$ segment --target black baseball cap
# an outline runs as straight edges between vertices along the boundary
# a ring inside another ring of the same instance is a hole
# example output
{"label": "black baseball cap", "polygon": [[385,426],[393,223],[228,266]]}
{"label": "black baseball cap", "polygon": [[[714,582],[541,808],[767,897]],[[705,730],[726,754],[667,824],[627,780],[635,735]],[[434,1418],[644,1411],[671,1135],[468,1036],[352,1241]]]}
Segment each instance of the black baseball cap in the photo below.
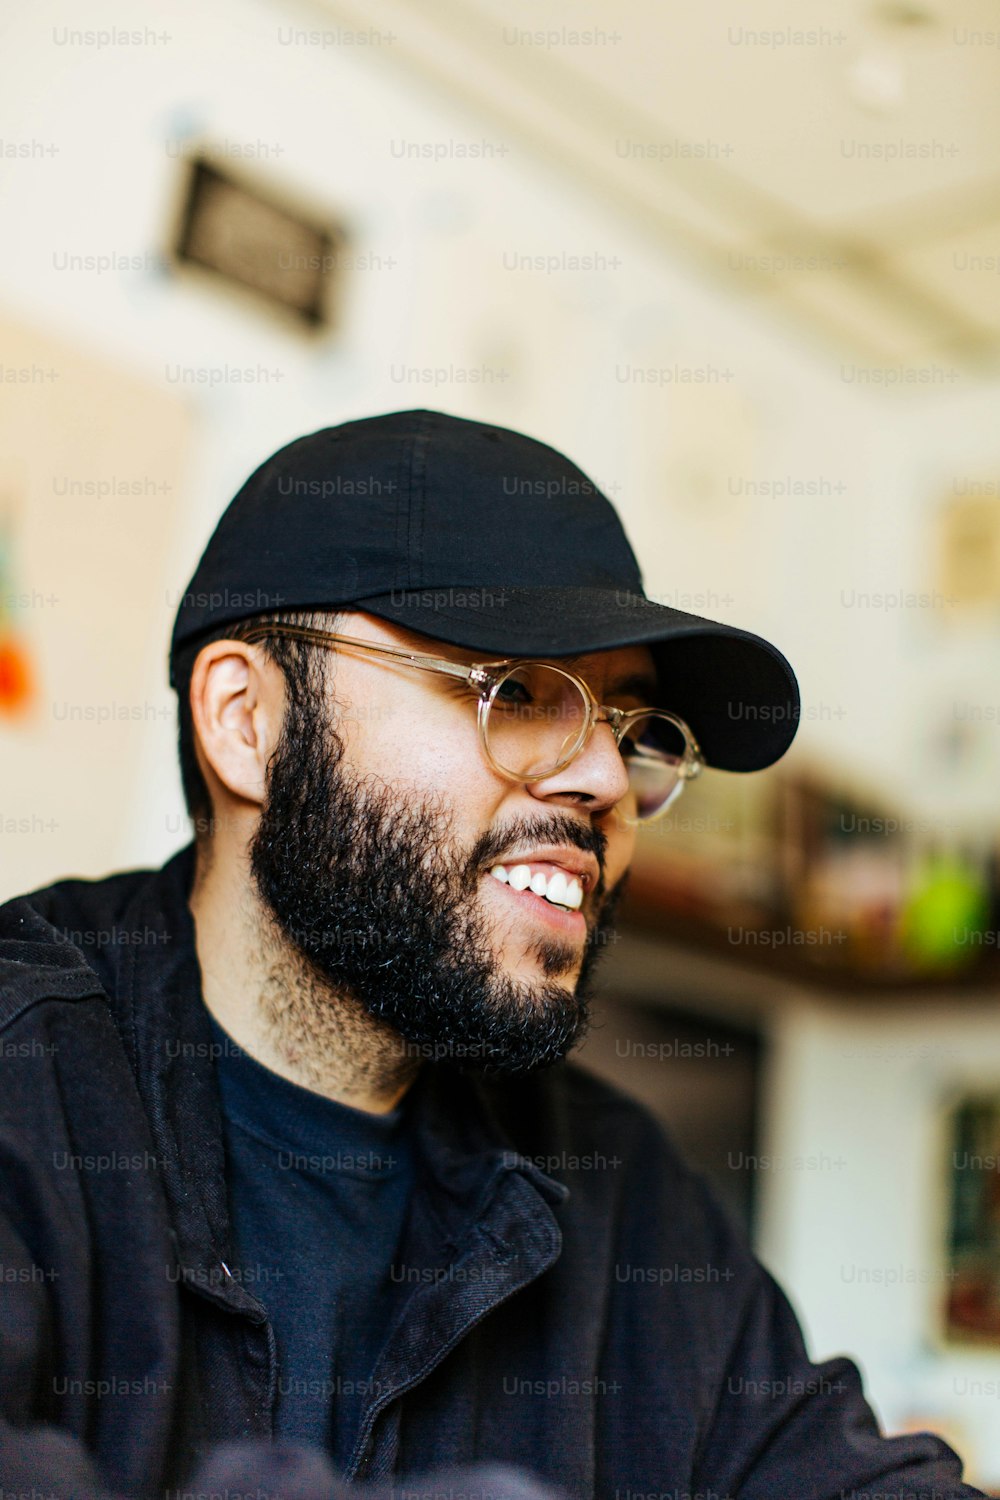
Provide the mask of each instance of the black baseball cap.
{"label": "black baseball cap", "polygon": [[760,770],[787,750],[799,722],[799,693],[793,670],[779,650],[757,635],[646,599],[638,565],[614,506],[575,464],[549,445],[494,424],[426,410],[407,410],[344,423],[295,440],[262,463],[242,486],[219,520],[177,610],[170,650],[170,683],[177,688],[177,655],[220,626],[277,610],[354,608],[439,641],[482,652],[484,659],[539,656],[556,659],[634,644],[651,647],[662,686],[658,702],[688,722],[710,766],[736,771]]}

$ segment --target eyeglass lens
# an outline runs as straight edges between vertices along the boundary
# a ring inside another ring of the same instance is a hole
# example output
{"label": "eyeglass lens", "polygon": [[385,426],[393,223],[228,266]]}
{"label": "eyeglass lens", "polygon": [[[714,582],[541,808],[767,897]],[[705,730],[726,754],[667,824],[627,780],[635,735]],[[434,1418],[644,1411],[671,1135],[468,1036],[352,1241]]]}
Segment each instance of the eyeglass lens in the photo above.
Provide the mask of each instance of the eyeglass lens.
{"label": "eyeglass lens", "polygon": [[[525,663],[512,668],[495,686],[486,716],[485,734],[489,751],[495,762],[514,777],[541,776],[554,773],[568,763],[583,743],[588,721],[588,704],[576,683],[560,669],[541,663]],[[681,730],[670,720],[652,712],[631,725],[618,746],[629,770],[630,788],[638,820],[643,821],[660,812],[681,785],[681,769],[687,746]]]}

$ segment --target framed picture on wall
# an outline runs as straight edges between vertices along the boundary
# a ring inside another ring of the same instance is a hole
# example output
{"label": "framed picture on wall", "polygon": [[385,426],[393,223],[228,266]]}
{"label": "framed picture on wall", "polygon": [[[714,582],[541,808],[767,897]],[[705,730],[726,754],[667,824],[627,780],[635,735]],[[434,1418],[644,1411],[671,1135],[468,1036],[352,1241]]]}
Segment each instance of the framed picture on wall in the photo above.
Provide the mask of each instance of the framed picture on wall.
{"label": "framed picture on wall", "polygon": [[945,1179],[946,1230],[942,1312],[943,1334],[946,1342],[992,1346],[1000,1350],[1000,1080],[994,1089],[970,1088],[955,1095],[946,1108],[944,1122],[946,1150]]}

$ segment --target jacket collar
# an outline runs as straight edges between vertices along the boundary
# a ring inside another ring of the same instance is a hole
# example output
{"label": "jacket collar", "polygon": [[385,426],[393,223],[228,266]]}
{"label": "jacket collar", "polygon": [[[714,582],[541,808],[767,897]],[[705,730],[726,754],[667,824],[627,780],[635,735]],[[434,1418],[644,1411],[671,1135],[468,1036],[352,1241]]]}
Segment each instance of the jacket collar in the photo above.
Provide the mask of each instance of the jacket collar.
{"label": "jacket collar", "polygon": [[[109,996],[150,1122],[169,1206],[182,1277],[207,1297],[261,1322],[266,1315],[262,1305],[226,1271],[231,1254],[221,1113],[212,1057],[214,1040],[202,994],[193,916],[188,903],[194,869],[194,845],[190,844],[140,882],[122,918],[122,926],[148,934],[146,941],[122,946],[111,979],[115,993]],[[569,1197],[569,1188],[549,1177],[519,1151],[499,1121],[481,1082],[451,1067],[426,1061],[413,1087],[411,1110],[417,1193],[403,1255],[412,1264],[438,1267],[468,1251],[469,1244],[484,1234],[517,1261],[520,1281],[532,1279],[557,1258],[562,1238],[551,1207]]]}

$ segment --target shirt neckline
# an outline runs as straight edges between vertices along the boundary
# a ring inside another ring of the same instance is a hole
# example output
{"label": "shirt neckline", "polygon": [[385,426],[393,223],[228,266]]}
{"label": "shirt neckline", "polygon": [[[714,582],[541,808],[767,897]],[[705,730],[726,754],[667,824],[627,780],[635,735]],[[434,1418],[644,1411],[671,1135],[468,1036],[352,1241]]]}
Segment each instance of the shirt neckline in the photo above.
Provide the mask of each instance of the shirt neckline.
{"label": "shirt neckline", "polygon": [[396,1108],[380,1114],[351,1107],[283,1077],[241,1048],[205,1006],[213,1037],[213,1054],[223,1117],[262,1143],[278,1150],[318,1158],[324,1169],[368,1177],[387,1177],[402,1169],[406,1153],[408,1093]]}

